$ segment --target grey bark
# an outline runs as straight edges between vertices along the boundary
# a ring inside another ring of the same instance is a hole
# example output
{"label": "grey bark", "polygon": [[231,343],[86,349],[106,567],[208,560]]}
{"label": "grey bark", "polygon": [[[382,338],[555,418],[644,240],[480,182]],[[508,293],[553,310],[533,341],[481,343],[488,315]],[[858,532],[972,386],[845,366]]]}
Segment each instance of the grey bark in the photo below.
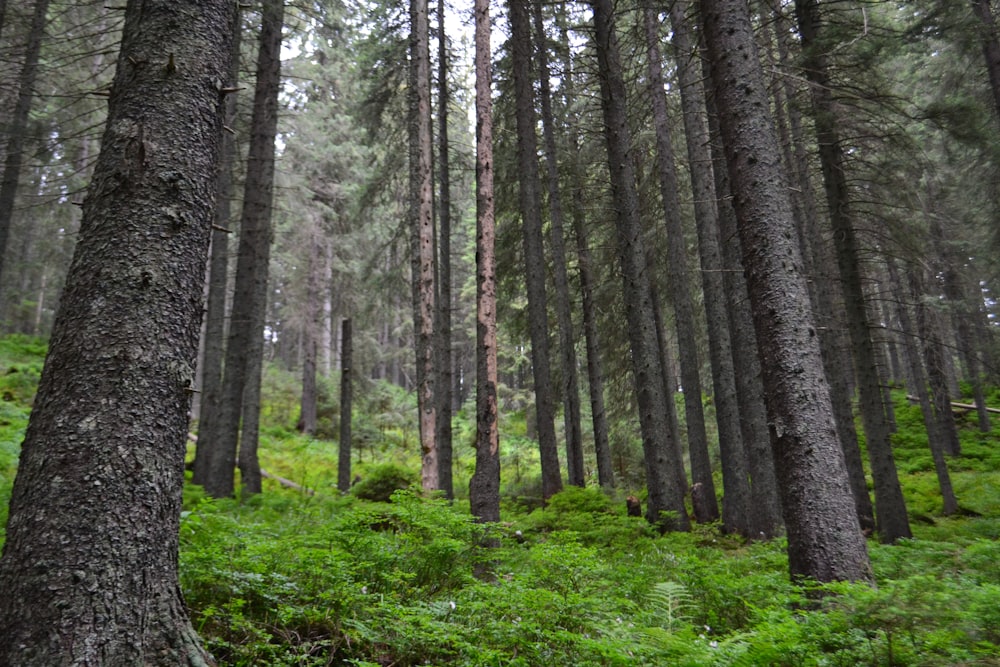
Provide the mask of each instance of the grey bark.
{"label": "grey bark", "polygon": [[972,7],[977,19],[981,22],[981,31],[980,40],[998,121],[1000,121],[1000,39],[990,0],[972,0]]}
{"label": "grey bark", "polygon": [[435,358],[434,321],[436,313],[435,263],[432,168],[429,31],[428,0],[410,0],[410,37],[408,142],[409,146],[409,211],[411,280],[419,427],[422,456],[421,474],[423,490],[439,489],[439,468],[437,444],[437,406],[435,402]]}
{"label": "grey bark", "polygon": [[528,324],[531,341],[531,357],[534,385],[537,431],[541,460],[542,492],[545,499],[562,489],[562,484],[554,422],[554,401],[549,359],[548,316],[541,208],[541,188],[537,152],[536,119],[531,71],[532,52],[530,20],[526,0],[509,0],[508,5],[512,39],[512,65],[514,82],[516,123],[518,136],[516,150],[519,169],[519,202],[523,228],[522,232],[525,278],[528,301]]}
{"label": "grey bark", "polygon": [[[234,3],[220,0],[179,1],[168,3],[129,2],[102,148],[83,208],[83,221],[22,450],[12,494],[0,575],[0,664],[13,666],[96,665],[205,666],[214,663],[200,646],[179,591],[177,558],[188,410],[196,360],[204,274],[215,195],[222,113],[219,83],[226,80]],[[173,58],[162,45],[172,44]]]}
{"label": "grey bark", "polygon": [[[219,444],[219,411],[221,399],[226,332],[226,304],[228,285],[229,235],[232,231],[232,198],[235,190],[233,177],[236,158],[236,142],[232,132],[225,131],[222,138],[218,175],[218,193],[212,230],[207,282],[207,299],[204,317],[203,344],[198,439],[192,477],[193,483],[203,485],[207,477],[207,464],[211,457],[205,451]],[[226,86],[235,91],[239,78],[241,46],[240,12],[236,12],[234,16],[233,37]],[[233,92],[225,97],[225,127],[234,126],[237,110],[237,94]]]}
{"label": "grey bark", "polygon": [[49,0],[35,0],[35,6],[25,51],[24,60],[18,79],[18,87],[16,103],[6,132],[7,138],[3,175],[0,181],[0,278],[2,278],[5,257],[20,175],[28,120],[34,94],[34,88],[38,67],[41,45],[44,38]]}
{"label": "grey bark", "polygon": [[320,321],[322,310],[319,273],[322,269],[320,265],[322,254],[322,247],[318,239],[312,239],[306,270],[306,319],[302,334],[302,387],[300,399],[300,414],[296,429],[307,435],[315,435],[317,427],[317,376],[318,346],[320,334]]}
{"label": "grey bark", "polygon": [[341,338],[341,375],[340,398],[340,417],[338,463],[338,489],[343,493],[347,493],[351,486],[352,419],[353,379],[352,375],[353,361],[352,323],[350,318],[346,318],[342,321]]}
{"label": "grey bark", "polygon": [[829,392],[825,379],[799,249],[794,237],[794,224],[767,94],[747,6],[740,0],[701,0],[702,20],[734,201],[765,386],[765,397],[788,537],[789,566],[793,578],[806,577],[819,581],[872,579],[865,542],[855,515],[842,454],[836,438]]}
{"label": "grey bark", "polygon": [[821,18],[816,0],[796,0],[795,6],[803,48],[803,70],[811,85],[812,110],[829,213],[853,353],[859,400],[872,476],[874,481],[876,520],[880,539],[888,544],[912,535],[889,439],[890,431],[879,375],[875,349],[872,339],[859,257],[860,248],[855,230],[844,166],[844,153],[839,137],[833,99],[824,55],[820,51]]}
{"label": "grey bark", "polygon": [[491,64],[489,0],[474,0],[475,35],[476,185],[476,216],[477,220],[476,257],[477,312],[476,375],[476,454],[475,471],[469,483],[470,512],[479,522],[497,522],[500,518],[500,467],[498,422],[495,255],[494,248],[495,243],[492,127]]}
{"label": "grey bark", "polygon": [[532,5],[537,42],[535,46],[538,62],[539,97],[549,197],[550,236],[555,294],[555,306],[559,331],[559,345],[563,403],[566,459],[569,484],[580,486],[585,485],[580,401],[574,328],[572,318],[563,221],[563,212],[558,163],[547,48],[541,3],[536,0]]}
{"label": "grey bark", "polygon": [[627,122],[626,95],[610,0],[592,0],[605,135],[610,173],[627,321],[632,359],[632,369],[637,397],[645,463],[648,498],[646,518],[666,530],[688,530],[689,521],[684,504],[684,493],[677,481],[677,471],[682,469],[666,418],[669,398],[663,391],[663,370],[659,358],[657,333],[641,226],[630,133]]}
{"label": "grey bark", "polygon": [[[679,189],[661,63],[659,21],[658,13],[648,6],[644,11],[647,53],[647,64],[657,151],[657,169],[668,245],[667,274],[678,339],[681,382],[683,388],[692,484],[699,485],[706,501],[695,505],[695,519],[701,524],[720,519],[708,448],[708,441],[703,408],[699,358],[696,338],[695,315],[689,284],[690,271],[684,234]],[[720,439],[723,456],[723,524],[726,530],[749,535],[749,482],[740,442],[738,459],[729,448],[733,441]]]}
{"label": "grey bark", "polygon": [[451,186],[449,136],[448,132],[450,95],[448,79],[448,55],[444,5],[444,0],[438,0],[437,7],[438,41],[438,128],[440,201],[439,206],[438,301],[438,325],[436,333],[438,377],[436,386],[438,431],[437,435],[439,487],[449,499],[454,498],[453,477],[452,414],[454,390],[453,384],[451,258]]}
{"label": "grey bark", "polygon": [[238,448],[247,448],[240,458],[241,477],[245,491],[254,492],[253,482],[259,483],[259,471],[255,472],[256,442],[245,440],[255,430],[251,422],[249,434],[245,429],[240,443],[241,416],[245,420],[248,414],[244,405],[248,385],[255,385],[259,393],[260,371],[254,372],[254,358],[262,354],[264,320],[266,311],[270,250],[273,236],[272,217],[278,99],[280,84],[280,51],[284,6],[282,0],[267,0],[263,5],[250,140],[234,291],[225,356],[223,386],[219,414],[218,443],[209,450],[204,488],[211,497],[232,497]]}

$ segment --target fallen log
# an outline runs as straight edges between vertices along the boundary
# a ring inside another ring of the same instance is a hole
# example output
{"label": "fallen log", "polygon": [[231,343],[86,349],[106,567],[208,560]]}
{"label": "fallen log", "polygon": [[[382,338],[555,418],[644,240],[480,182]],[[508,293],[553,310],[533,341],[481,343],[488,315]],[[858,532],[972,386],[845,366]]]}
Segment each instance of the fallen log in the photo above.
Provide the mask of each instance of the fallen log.
{"label": "fallen log", "polygon": [[[958,411],[965,412],[978,409],[976,405],[951,401],[951,404],[953,411]],[[912,403],[919,403],[919,398],[912,395],[907,395],[907,399]],[[986,407],[986,410],[991,413],[1000,414],[1000,408]]]}

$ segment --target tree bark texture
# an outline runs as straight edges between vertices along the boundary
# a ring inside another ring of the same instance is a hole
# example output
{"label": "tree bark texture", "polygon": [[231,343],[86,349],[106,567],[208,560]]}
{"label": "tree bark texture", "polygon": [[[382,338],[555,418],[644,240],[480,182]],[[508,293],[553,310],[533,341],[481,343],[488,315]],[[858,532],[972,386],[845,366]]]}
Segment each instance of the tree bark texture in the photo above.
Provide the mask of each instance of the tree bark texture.
{"label": "tree bark texture", "polygon": [[537,55],[539,90],[545,159],[549,198],[549,227],[555,294],[555,306],[559,331],[560,371],[564,416],[565,443],[568,483],[578,486],[585,485],[580,401],[574,328],[572,317],[564,233],[562,199],[559,178],[559,172],[548,58],[548,51],[541,2],[532,2],[536,41],[535,50]]}
{"label": "tree bark texture", "polygon": [[[209,445],[209,459],[206,463],[205,491],[214,498],[229,497],[234,493],[234,473],[240,441],[241,417],[245,416],[244,399],[248,383],[259,382],[259,374],[252,376],[251,360],[253,355],[261,355],[267,297],[270,251],[273,236],[272,217],[278,99],[280,84],[280,52],[284,5],[281,0],[266,0],[263,5],[250,140],[234,291],[225,356],[223,387],[219,412],[218,443]],[[252,481],[254,475],[248,460],[242,460],[241,467],[247,466]],[[256,450],[256,442],[244,442],[243,446]]]}
{"label": "tree bark texture", "polygon": [[857,236],[855,232],[844,165],[844,155],[837,128],[837,119],[824,55],[820,51],[821,16],[816,0],[796,0],[795,4],[803,50],[803,68],[811,86],[812,109],[827,200],[853,353],[860,408],[874,485],[876,520],[881,540],[889,544],[912,535],[889,439],[890,433],[880,382],[875,349],[871,334],[866,298],[864,294]]}
{"label": "tree bark texture", "polygon": [[132,2],[126,8],[123,38],[101,151],[83,210],[83,221],[22,451],[12,495],[0,579],[0,665],[26,667],[131,665],[204,666],[214,663],[199,645],[179,591],[177,566],[179,522],[189,408],[200,325],[203,283],[216,186],[223,99],[235,4],[223,0]]}
{"label": "tree bark texture", "polygon": [[836,438],[830,399],[809,302],[779,150],[747,6],[740,0],[701,0],[701,9],[722,135],[728,166],[764,380],[765,396],[788,538],[789,566],[793,578],[807,577],[819,581],[872,579],[866,546],[855,514],[842,453]]}
{"label": "tree bark texture", "polygon": [[432,168],[429,33],[428,0],[410,0],[409,121],[409,203],[411,279],[419,427],[422,456],[421,476],[423,489],[429,491],[439,489],[439,467],[436,434],[437,423],[435,397],[435,342],[434,335],[435,303],[435,263]]}
{"label": "tree bark texture", "polygon": [[440,198],[439,202],[438,289],[438,326],[436,331],[438,344],[438,378],[436,387],[438,432],[437,437],[439,477],[439,487],[449,499],[454,498],[453,477],[452,415],[454,389],[453,383],[451,254],[451,194],[450,155],[448,125],[450,116],[449,109],[450,97],[448,75],[448,65],[449,59],[445,21],[444,0],[439,0],[437,7],[438,41],[439,173]]}
{"label": "tree bark texture", "polygon": [[[657,151],[656,162],[668,245],[667,274],[678,340],[681,381],[683,388],[692,484],[699,484],[706,501],[698,504],[695,513],[696,522],[706,523],[718,520],[719,514],[711,465],[702,399],[702,392],[694,310],[689,284],[690,272],[684,235],[680,197],[661,62],[659,14],[648,5],[644,11],[647,54],[647,65]],[[745,462],[731,450],[723,458],[723,484],[725,488],[723,522],[727,530],[745,535],[749,533],[748,517],[749,485]],[[723,443],[719,442],[724,449],[733,443],[727,440]],[[742,455],[741,442],[738,452]]]}
{"label": "tree bark texture", "polygon": [[350,317],[342,320],[341,345],[340,427],[339,432],[338,473],[338,490],[347,494],[351,486],[352,418],[352,393],[353,389],[352,380],[352,359],[353,355],[352,334],[352,323]]}
{"label": "tree bark texture", "polygon": [[528,306],[528,324],[531,341],[531,355],[534,384],[537,430],[541,460],[542,492],[545,500],[562,489],[562,483],[554,423],[554,402],[551,375],[548,336],[548,316],[541,208],[541,187],[538,162],[537,138],[531,63],[532,59],[530,19],[526,0],[509,0],[508,4],[511,29],[512,62],[514,79],[520,195],[519,200],[523,229],[522,233]]}
{"label": "tree bark texture", "polygon": [[1000,121],[1000,36],[993,13],[991,0],[972,0],[973,11],[982,25],[980,39],[986,67],[998,121]]}
{"label": "tree bark texture", "polygon": [[10,123],[6,130],[7,142],[5,154],[3,177],[0,181],[0,278],[2,278],[5,256],[20,176],[27,126],[32,103],[42,41],[45,35],[45,30],[49,0],[36,0],[23,63],[18,80],[17,98]]}
{"label": "tree bark texture", "polygon": [[477,227],[476,252],[477,273],[476,418],[476,455],[475,470],[470,482],[469,496],[471,513],[480,522],[497,522],[500,518],[500,462],[498,416],[498,374],[497,361],[495,229],[493,177],[494,173],[492,127],[491,64],[489,0],[474,0],[475,37],[476,163],[476,205]]}
{"label": "tree bark texture", "polygon": [[318,390],[317,386],[318,346],[320,335],[320,321],[322,310],[320,287],[322,267],[323,248],[321,238],[312,238],[308,254],[306,273],[306,319],[302,334],[302,388],[300,402],[300,416],[296,428],[304,434],[312,435],[316,434],[317,424]]}
{"label": "tree bark texture", "polygon": [[[207,477],[207,464],[211,457],[204,450],[219,444],[219,415],[222,388],[226,333],[226,308],[229,268],[229,235],[232,231],[232,199],[235,189],[233,176],[236,158],[236,142],[232,132],[224,132],[221,142],[218,176],[218,192],[211,237],[206,308],[204,314],[203,351],[201,367],[201,388],[198,432],[199,437],[194,464],[192,482],[203,485]],[[237,88],[240,66],[242,36],[240,13],[234,13],[233,40],[226,86],[232,89]],[[231,127],[235,124],[237,109],[237,93],[231,93],[225,97],[225,127]]]}
{"label": "tree bark texture", "polygon": [[642,233],[630,134],[627,121],[626,95],[610,0],[592,0],[605,132],[614,206],[616,210],[615,218],[632,357],[632,370],[637,396],[645,462],[648,497],[646,518],[668,530],[688,530],[689,522],[684,503],[684,491],[678,483],[678,471],[683,469],[667,423],[668,399],[663,388],[663,369],[660,362],[658,338]]}

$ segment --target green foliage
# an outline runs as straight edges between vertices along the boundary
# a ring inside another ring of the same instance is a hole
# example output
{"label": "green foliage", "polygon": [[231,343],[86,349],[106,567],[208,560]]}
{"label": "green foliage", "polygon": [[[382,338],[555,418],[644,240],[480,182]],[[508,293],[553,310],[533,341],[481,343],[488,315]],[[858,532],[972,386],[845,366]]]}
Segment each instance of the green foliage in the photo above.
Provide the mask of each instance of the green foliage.
{"label": "green foliage", "polygon": [[386,463],[369,468],[365,477],[352,487],[352,492],[356,497],[366,500],[380,502],[389,502],[395,492],[409,488],[415,481],[415,475],[409,471],[397,465],[390,463]]}

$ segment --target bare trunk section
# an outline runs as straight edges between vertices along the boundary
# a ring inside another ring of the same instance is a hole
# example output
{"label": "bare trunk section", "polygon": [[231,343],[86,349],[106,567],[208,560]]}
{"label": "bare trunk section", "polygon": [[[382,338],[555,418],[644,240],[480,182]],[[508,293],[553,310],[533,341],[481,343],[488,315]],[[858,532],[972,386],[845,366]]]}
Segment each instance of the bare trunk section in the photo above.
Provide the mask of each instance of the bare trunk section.
{"label": "bare trunk section", "polygon": [[740,0],[701,0],[702,18],[732,189],[762,365],[769,425],[773,435],[775,466],[779,480],[788,539],[789,564],[792,578],[806,577],[821,581],[839,580],[868,580],[872,577],[865,543],[855,514],[841,450],[835,436],[835,426],[801,260],[772,118],[747,6]]}
{"label": "bare trunk section", "polygon": [[409,202],[411,278],[419,428],[422,456],[422,488],[427,491],[440,489],[435,394],[435,368],[434,321],[436,309],[435,264],[432,168],[429,31],[428,0],[411,0],[410,6],[409,139]]}
{"label": "bare trunk section", "polygon": [[997,115],[997,120],[1000,121],[1000,39],[990,0],[971,0],[974,13],[982,25],[980,38],[986,67]]}
{"label": "bare trunk section", "polygon": [[341,340],[341,379],[339,445],[338,456],[338,489],[343,493],[347,493],[351,486],[352,419],[352,399],[353,395],[352,370],[353,345],[352,340],[352,323],[350,318],[346,318],[342,321]]}
{"label": "bare trunk section", "polygon": [[131,665],[205,667],[213,662],[201,648],[180,595],[178,577],[178,538],[188,417],[201,316],[202,295],[223,119],[220,82],[225,81],[235,4],[220,0],[178,1],[167,3],[129,2],[101,152],[83,209],[83,220],[14,483],[0,575],[0,664],[22,667],[65,665]]}
{"label": "bare trunk section", "polygon": [[259,489],[260,477],[256,464],[255,415],[249,425],[245,425],[242,445],[240,441],[241,416],[245,421],[248,413],[245,403],[249,386],[254,385],[249,395],[259,394],[260,372],[267,293],[270,251],[272,240],[272,217],[278,102],[280,83],[280,51],[284,9],[283,0],[266,0],[263,6],[249,149],[233,300],[225,358],[223,384],[219,415],[218,443],[209,449],[204,488],[211,497],[231,497],[235,489],[234,471],[237,463],[237,451],[241,448],[239,463],[245,490],[252,493]]}
{"label": "bare trunk section", "polygon": [[475,0],[474,9],[475,31],[476,168],[477,265],[476,424],[476,463],[469,490],[470,512],[480,522],[497,522],[500,518],[500,460],[498,423],[495,255],[494,251],[495,231],[494,217],[491,64],[489,0]]}
{"label": "bare trunk section", "polygon": [[666,419],[669,397],[664,394],[663,370],[659,357],[657,332],[642,233],[630,134],[627,121],[626,95],[614,26],[611,0],[592,0],[604,121],[613,199],[616,211],[615,218],[632,357],[632,370],[637,396],[645,462],[648,494],[647,519],[667,530],[687,530],[690,526],[684,503],[684,492],[678,484],[678,471],[683,469]]}
{"label": "bare trunk section", "polygon": [[545,499],[562,489],[562,484],[554,422],[554,407],[548,338],[548,316],[541,208],[541,190],[537,152],[536,120],[531,72],[531,27],[526,0],[508,0],[509,18],[511,24],[513,73],[516,103],[517,146],[520,192],[519,202],[523,228],[524,267],[528,302],[528,315],[538,437],[541,458],[542,492]]}

